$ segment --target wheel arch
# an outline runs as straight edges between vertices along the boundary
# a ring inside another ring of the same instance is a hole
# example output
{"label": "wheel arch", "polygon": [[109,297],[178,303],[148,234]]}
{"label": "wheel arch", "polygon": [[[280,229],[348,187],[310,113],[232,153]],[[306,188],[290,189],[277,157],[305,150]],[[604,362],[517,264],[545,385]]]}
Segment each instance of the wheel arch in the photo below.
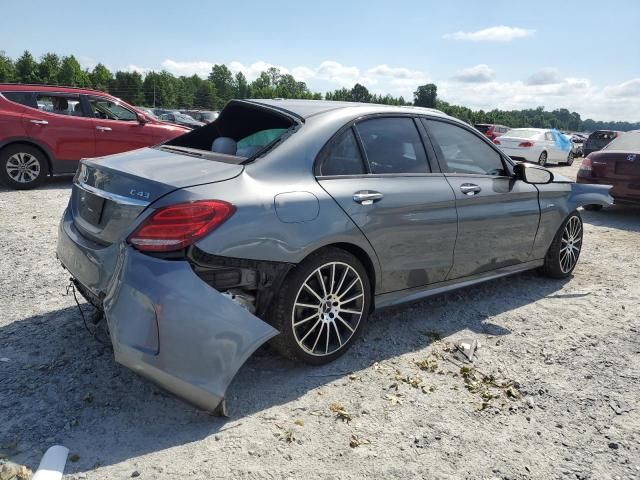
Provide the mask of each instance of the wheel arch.
{"label": "wheel arch", "polygon": [[0,143],[0,152],[2,152],[6,149],[18,145],[25,145],[40,150],[43,154],[46,161],[48,170],[47,174],[52,176],[53,172],[54,157],[48,148],[39,142],[32,139],[28,137],[17,137],[8,139]]}

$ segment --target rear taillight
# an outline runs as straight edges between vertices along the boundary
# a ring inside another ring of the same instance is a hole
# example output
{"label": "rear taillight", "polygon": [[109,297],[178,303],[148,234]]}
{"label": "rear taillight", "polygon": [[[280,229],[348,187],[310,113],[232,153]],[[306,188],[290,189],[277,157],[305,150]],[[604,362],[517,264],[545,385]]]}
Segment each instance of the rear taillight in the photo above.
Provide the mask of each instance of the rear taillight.
{"label": "rear taillight", "polygon": [[522,141],[524,142],[520,142],[518,146],[520,147],[529,148],[534,146],[534,142],[528,141]]}
{"label": "rear taillight", "polygon": [[235,207],[227,202],[216,200],[205,200],[176,204],[160,208],[142,222],[140,226],[129,236],[128,241],[133,247],[141,251],[167,252],[179,250],[195,242],[209,233],[230,217],[235,211]]}
{"label": "rear taillight", "polygon": [[493,140],[493,143],[497,145],[501,145],[501,143],[497,138]]}
{"label": "rear taillight", "polygon": [[588,157],[587,157],[583,159],[580,168],[578,170],[591,172],[592,170],[592,160]]}

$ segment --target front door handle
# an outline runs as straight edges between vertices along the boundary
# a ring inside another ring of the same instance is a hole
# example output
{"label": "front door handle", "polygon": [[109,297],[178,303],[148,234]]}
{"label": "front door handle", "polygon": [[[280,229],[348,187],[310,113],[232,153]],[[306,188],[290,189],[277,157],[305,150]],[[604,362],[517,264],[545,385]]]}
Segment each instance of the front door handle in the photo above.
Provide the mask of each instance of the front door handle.
{"label": "front door handle", "polygon": [[460,185],[460,189],[463,194],[470,196],[474,195],[480,192],[481,191],[481,187],[475,184],[467,183]]}
{"label": "front door handle", "polygon": [[47,125],[48,123],[49,122],[45,120],[41,120],[31,119],[30,122],[31,123],[39,125]]}
{"label": "front door handle", "polygon": [[96,126],[96,129],[100,131],[110,131],[113,130],[109,127],[100,126]]}
{"label": "front door handle", "polygon": [[370,205],[377,201],[381,200],[385,196],[381,193],[376,191],[359,191],[354,193],[352,197],[354,201],[363,205]]}

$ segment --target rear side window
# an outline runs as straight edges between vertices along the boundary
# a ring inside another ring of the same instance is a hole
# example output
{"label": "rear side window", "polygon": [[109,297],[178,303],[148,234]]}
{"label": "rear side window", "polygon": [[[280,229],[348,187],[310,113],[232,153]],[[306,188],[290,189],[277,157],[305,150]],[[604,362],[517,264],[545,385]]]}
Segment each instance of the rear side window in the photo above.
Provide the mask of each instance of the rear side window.
{"label": "rear side window", "polygon": [[449,173],[490,175],[496,176],[505,175],[504,166],[500,155],[491,146],[474,134],[459,126],[440,121],[424,120],[436,149],[440,151],[440,156],[444,161],[445,165],[441,166]]}
{"label": "rear side window", "polygon": [[369,165],[373,174],[420,173],[429,173],[430,169],[425,151],[418,131],[413,119],[404,117],[394,117],[390,118],[379,118],[362,121],[356,126],[363,144]]}
{"label": "rear side window", "polygon": [[2,95],[7,99],[13,102],[17,103],[33,108],[37,108],[33,93],[29,92],[9,91],[11,92],[2,92]]}
{"label": "rear side window", "polygon": [[343,175],[360,175],[366,173],[363,160],[352,129],[350,128],[346,130],[336,139],[332,143],[322,156],[321,163],[320,174],[324,176]]}
{"label": "rear side window", "polygon": [[37,93],[36,98],[37,108],[40,110],[60,115],[75,116],[83,116],[82,107],[80,103],[80,99],[78,95],[53,94],[43,93]]}

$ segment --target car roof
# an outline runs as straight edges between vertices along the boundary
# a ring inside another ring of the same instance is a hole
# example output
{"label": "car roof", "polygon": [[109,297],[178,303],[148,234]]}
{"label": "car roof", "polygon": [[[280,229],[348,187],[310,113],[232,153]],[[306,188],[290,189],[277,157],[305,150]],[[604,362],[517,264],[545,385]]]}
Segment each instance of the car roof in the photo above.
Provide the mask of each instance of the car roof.
{"label": "car roof", "polygon": [[42,84],[28,84],[6,83],[0,83],[0,88],[4,91],[24,91],[28,92],[39,91],[63,93],[73,93],[96,94],[106,95],[112,97],[112,96],[105,92],[97,90],[81,87],[61,86]]}
{"label": "car roof", "polygon": [[281,110],[302,119],[306,119],[310,117],[341,109],[353,108],[366,109],[370,113],[372,109],[377,110],[382,113],[427,113],[445,117],[449,117],[439,110],[430,108],[411,106],[398,106],[379,104],[338,101],[316,100],[281,99],[244,99],[239,101],[267,106]]}

